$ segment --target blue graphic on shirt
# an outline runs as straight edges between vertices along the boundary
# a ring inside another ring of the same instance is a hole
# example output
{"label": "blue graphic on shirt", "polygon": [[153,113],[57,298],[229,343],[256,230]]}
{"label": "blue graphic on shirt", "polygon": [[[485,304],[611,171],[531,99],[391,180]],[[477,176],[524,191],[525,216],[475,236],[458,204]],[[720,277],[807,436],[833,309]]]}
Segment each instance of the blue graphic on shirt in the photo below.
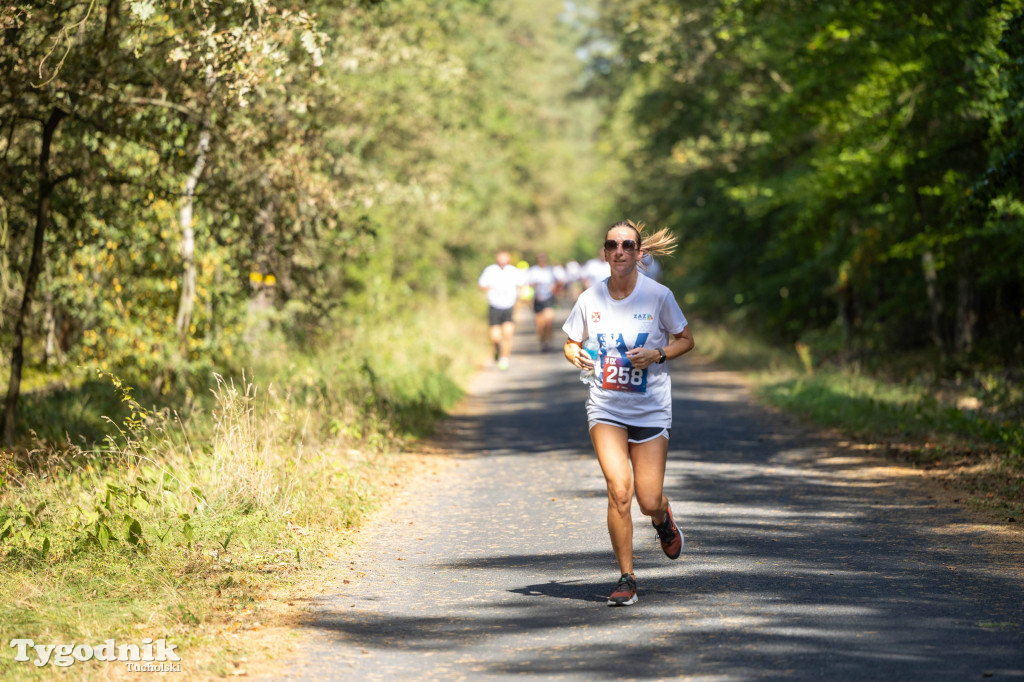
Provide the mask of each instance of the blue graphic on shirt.
{"label": "blue graphic on shirt", "polygon": [[[625,341],[623,334],[598,333],[597,336],[602,348],[602,354],[606,354],[609,349],[614,347],[621,357],[625,357],[627,352],[630,348]],[[649,336],[649,332],[640,332],[637,336],[636,341],[631,348],[636,348],[643,347]]]}
{"label": "blue graphic on shirt", "polygon": [[[601,361],[602,369],[600,386],[604,389],[637,393],[646,393],[648,369],[641,370],[632,366],[631,362],[627,359],[626,354],[630,348],[622,334],[598,333],[597,337],[601,345]],[[637,335],[633,348],[643,347],[649,336],[649,332],[642,332]],[[617,355],[609,355],[613,347],[617,351]]]}

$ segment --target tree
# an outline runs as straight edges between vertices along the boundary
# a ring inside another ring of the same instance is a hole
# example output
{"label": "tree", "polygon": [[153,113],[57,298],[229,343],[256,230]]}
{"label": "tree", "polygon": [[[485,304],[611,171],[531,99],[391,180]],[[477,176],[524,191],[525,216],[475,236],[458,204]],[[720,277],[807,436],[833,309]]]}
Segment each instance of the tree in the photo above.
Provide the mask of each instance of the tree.
{"label": "tree", "polygon": [[[54,217],[62,229],[78,232],[78,239],[54,240],[68,250],[68,262],[95,237],[106,237],[107,252],[131,241],[132,231],[116,223],[117,217],[138,212],[139,195],[179,195],[179,178],[186,177],[186,200],[180,215],[185,233],[192,229],[189,205],[205,163],[193,162],[191,178],[183,156],[168,152],[183,148],[186,138],[210,136],[211,121],[226,119],[245,102],[245,97],[273,72],[272,64],[287,59],[281,47],[299,42],[314,60],[320,59],[321,39],[307,13],[280,10],[265,0],[235,3],[228,7],[203,0],[159,14],[153,1],[132,2],[127,13],[119,0],[109,0],[104,6],[94,2],[23,2],[4,8],[1,58],[6,75],[0,95],[0,122],[7,135],[2,179],[14,187],[35,175],[38,196],[14,196],[8,211],[16,242],[25,232],[29,201],[37,204],[33,247],[23,282],[21,313],[13,331],[11,375],[5,409],[4,440],[12,441],[27,315],[44,261],[51,206],[61,209]],[[177,325],[190,335],[194,275],[192,256],[187,249],[182,252],[184,277]],[[54,197],[55,179],[68,179],[66,198]],[[37,154],[42,161],[34,174],[24,162]],[[156,184],[147,177],[155,159],[160,160]],[[45,120],[46,124],[34,136],[30,122]],[[112,275],[113,289],[120,291],[119,277]],[[123,318],[124,300],[115,298]],[[102,273],[92,272],[94,283],[103,278]],[[64,119],[63,136],[54,135]]]}
{"label": "tree", "polygon": [[963,358],[979,331],[1020,318],[1013,304],[981,313],[982,288],[1016,276],[1016,267],[995,266],[977,250],[1000,250],[998,241],[977,242],[979,225],[950,222],[966,193],[991,164],[991,149],[1008,150],[991,136],[1002,117],[1005,79],[992,76],[1011,62],[996,45],[1014,30],[1008,21],[1020,12],[1020,2],[990,3],[968,0],[892,5],[868,0],[846,3],[704,2],[683,7],[659,0],[626,0],[603,4],[603,34],[615,45],[605,86],[616,91],[619,106],[607,128],[631,176],[620,199],[649,222],[667,221],[685,235],[687,281],[708,308],[750,321],[779,338],[792,340],[811,330],[835,330],[860,347],[912,348],[932,343]]}

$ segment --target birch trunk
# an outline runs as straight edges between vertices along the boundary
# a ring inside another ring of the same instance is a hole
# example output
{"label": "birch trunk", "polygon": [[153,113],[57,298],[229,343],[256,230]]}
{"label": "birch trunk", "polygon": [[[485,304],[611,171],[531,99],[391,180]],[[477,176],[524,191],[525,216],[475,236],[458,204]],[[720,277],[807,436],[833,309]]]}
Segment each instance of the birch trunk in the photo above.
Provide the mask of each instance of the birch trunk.
{"label": "birch trunk", "polygon": [[[181,367],[186,367],[188,356],[188,340],[191,334],[191,327],[197,288],[197,272],[195,255],[194,206],[196,188],[205,169],[211,140],[211,123],[209,115],[205,115],[202,121],[194,164],[185,182],[182,201],[179,211],[179,221],[181,232],[179,252],[182,259],[183,269],[181,292],[175,323],[179,341]],[[208,68],[206,78],[206,86],[211,90],[214,80],[212,69]]]}

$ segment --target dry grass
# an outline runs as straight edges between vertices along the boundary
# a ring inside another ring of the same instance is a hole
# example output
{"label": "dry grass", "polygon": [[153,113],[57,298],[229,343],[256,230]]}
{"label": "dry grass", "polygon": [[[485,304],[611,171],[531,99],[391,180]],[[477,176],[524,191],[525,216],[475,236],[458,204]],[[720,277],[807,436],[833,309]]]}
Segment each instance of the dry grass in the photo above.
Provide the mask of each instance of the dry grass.
{"label": "dry grass", "polygon": [[[355,539],[362,520],[388,498],[390,486],[415,464],[400,454],[409,438],[428,430],[459,392],[447,375],[454,356],[474,357],[483,338],[466,334],[463,318],[437,309],[430,319],[411,324],[387,338],[389,353],[381,353],[382,338],[368,333],[343,348],[325,348],[317,357],[299,358],[280,351],[277,366],[260,368],[277,379],[260,383],[250,376],[235,380],[217,377],[210,410],[184,424],[170,411],[145,410],[115,376],[107,376],[132,410],[101,446],[89,450],[36,443],[32,452],[0,456],[0,529],[5,529],[0,554],[0,628],[12,638],[29,638],[38,643],[98,644],[110,638],[129,644],[162,637],[179,648],[184,679],[204,679],[240,673],[251,660],[269,661],[281,654],[282,624],[297,622],[296,601],[323,582],[334,556]],[[5,679],[50,679],[56,669],[13,662],[13,655],[0,658],[0,675]],[[131,673],[120,665],[92,661],[73,664],[76,679],[119,679]],[[429,334],[433,342],[426,348],[418,340]]]}

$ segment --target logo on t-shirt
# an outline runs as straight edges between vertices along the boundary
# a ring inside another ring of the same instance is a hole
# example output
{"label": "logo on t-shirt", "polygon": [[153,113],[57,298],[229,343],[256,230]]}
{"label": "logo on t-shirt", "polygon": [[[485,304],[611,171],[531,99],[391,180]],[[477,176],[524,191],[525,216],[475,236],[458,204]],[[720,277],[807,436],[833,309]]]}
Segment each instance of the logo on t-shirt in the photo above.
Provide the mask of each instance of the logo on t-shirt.
{"label": "logo on t-shirt", "polygon": [[646,321],[650,321],[654,319],[653,315],[649,313],[638,313],[633,315],[634,320]]}
{"label": "logo on t-shirt", "polygon": [[599,323],[601,318],[601,313],[599,312],[592,312],[591,315],[591,323]]}

